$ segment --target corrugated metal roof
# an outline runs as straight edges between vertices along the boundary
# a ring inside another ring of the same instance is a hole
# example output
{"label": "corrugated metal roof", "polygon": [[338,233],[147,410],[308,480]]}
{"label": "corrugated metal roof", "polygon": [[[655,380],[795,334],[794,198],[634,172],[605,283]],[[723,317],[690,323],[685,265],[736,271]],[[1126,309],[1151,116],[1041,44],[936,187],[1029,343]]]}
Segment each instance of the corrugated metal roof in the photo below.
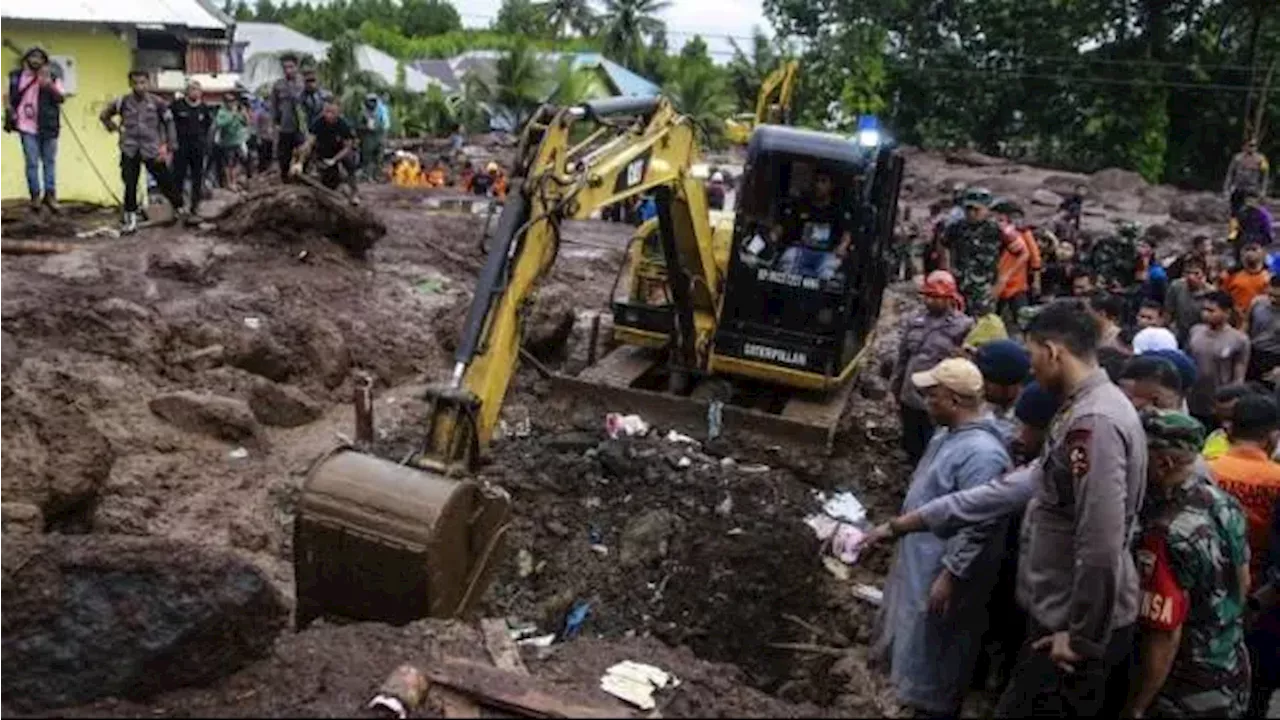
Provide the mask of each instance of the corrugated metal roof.
{"label": "corrugated metal roof", "polygon": [[[249,59],[258,54],[277,54],[289,51],[313,56],[317,60],[323,60],[327,53],[329,44],[305,35],[281,24],[269,23],[241,22],[236,25],[235,41],[246,43],[244,54],[247,76],[242,79],[246,86],[253,88],[272,82],[282,75],[277,63],[255,63],[250,67]],[[390,86],[395,85],[398,61],[392,56],[369,45],[358,45],[356,52],[357,64],[361,70],[374,73]],[[405,71],[405,87],[412,92],[423,92],[431,85],[438,85],[446,90],[451,89],[449,85],[406,64]]]}
{"label": "corrugated metal roof", "polygon": [[132,25],[176,25],[194,29],[227,30],[227,24],[196,0],[113,0],[109,2],[97,0],[5,0],[0,9],[0,18],[7,20],[22,20],[91,23],[110,23]]}

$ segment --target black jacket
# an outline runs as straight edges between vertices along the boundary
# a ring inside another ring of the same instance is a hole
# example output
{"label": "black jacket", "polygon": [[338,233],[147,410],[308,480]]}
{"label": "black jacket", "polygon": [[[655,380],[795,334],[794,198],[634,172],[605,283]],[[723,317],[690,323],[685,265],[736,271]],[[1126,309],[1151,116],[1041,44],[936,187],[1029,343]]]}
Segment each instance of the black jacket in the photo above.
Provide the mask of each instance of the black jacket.
{"label": "black jacket", "polygon": [[[39,136],[56,138],[60,132],[60,108],[63,98],[49,89],[40,88],[37,106],[37,127]],[[27,88],[21,86],[22,67],[10,72],[8,79],[8,103],[7,112],[13,115],[15,124],[19,105],[23,92]]]}
{"label": "black jacket", "polygon": [[193,104],[184,96],[169,105],[173,118],[180,144],[195,142],[206,147],[211,136],[211,130],[216,112],[216,108],[203,103]]}

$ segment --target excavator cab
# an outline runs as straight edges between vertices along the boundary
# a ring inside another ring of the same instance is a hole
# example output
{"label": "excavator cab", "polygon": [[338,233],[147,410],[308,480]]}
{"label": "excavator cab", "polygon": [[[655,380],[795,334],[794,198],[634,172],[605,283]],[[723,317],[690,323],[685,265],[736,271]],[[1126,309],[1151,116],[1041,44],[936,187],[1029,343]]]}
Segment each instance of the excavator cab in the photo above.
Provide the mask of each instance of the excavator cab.
{"label": "excavator cab", "polygon": [[753,134],[738,198],[724,297],[711,360],[711,370],[804,389],[825,391],[846,383],[877,319],[888,276],[887,260],[902,171],[902,158],[887,148],[865,147],[840,136],[777,126],[762,126]]}

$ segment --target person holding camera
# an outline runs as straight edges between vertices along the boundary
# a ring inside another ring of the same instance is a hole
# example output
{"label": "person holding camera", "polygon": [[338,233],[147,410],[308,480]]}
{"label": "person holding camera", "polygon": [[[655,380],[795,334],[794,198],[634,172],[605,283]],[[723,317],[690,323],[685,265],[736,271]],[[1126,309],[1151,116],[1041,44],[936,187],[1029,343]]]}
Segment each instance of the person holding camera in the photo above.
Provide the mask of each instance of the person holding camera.
{"label": "person holding camera", "polygon": [[54,212],[60,211],[56,199],[56,161],[61,112],[60,107],[64,97],[64,90],[60,79],[55,76],[46,52],[36,45],[25,52],[18,68],[10,72],[5,107],[5,131],[18,132],[24,156],[26,176],[32,209],[37,209],[44,205]]}

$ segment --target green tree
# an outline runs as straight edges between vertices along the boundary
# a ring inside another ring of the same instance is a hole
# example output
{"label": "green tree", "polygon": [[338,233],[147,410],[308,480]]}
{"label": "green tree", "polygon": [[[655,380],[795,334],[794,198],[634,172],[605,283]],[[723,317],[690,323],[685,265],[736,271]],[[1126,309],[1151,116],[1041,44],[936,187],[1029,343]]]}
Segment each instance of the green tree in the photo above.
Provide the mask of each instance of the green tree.
{"label": "green tree", "polygon": [[401,32],[410,37],[436,35],[462,29],[461,19],[453,5],[445,0],[401,0],[399,16]]}
{"label": "green tree", "polygon": [[492,97],[496,111],[504,115],[514,129],[522,127],[544,99],[547,89],[547,75],[537,51],[526,41],[521,41],[500,57],[495,66],[496,74],[492,86]]}
{"label": "green tree", "polygon": [[546,13],[535,3],[531,0],[504,0],[492,25],[494,31],[508,35],[538,38],[549,36],[550,32]]}
{"label": "green tree", "polygon": [[592,70],[575,67],[573,60],[568,57],[560,61],[551,80],[550,102],[557,105],[574,105],[590,99],[596,81]]}
{"label": "green tree", "polygon": [[257,0],[254,9],[254,20],[261,22],[275,22],[279,21],[279,12],[274,4],[271,0]]}
{"label": "green tree", "polygon": [[670,0],[603,0],[604,12],[602,18],[604,52],[614,60],[633,68],[641,66],[644,54],[643,49],[647,40],[660,33],[665,33],[665,25],[657,15],[671,6]]}
{"label": "green tree", "polygon": [[725,72],[711,63],[706,55],[704,43],[701,54],[696,51],[681,56],[676,64],[673,78],[667,84],[664,91],[680,111],[692,118],[699,128],[706,143],[715,146],[723,144],[724,121],[732,112],[732,99],[727,85]]}
{"label": "green tree", "polygon": [[548,0],[537,6],[544,13],[553,38],[567,37],[569,31],[575,32],[584,37],[589,35],[596,29],[597,19],[588,0]]}

